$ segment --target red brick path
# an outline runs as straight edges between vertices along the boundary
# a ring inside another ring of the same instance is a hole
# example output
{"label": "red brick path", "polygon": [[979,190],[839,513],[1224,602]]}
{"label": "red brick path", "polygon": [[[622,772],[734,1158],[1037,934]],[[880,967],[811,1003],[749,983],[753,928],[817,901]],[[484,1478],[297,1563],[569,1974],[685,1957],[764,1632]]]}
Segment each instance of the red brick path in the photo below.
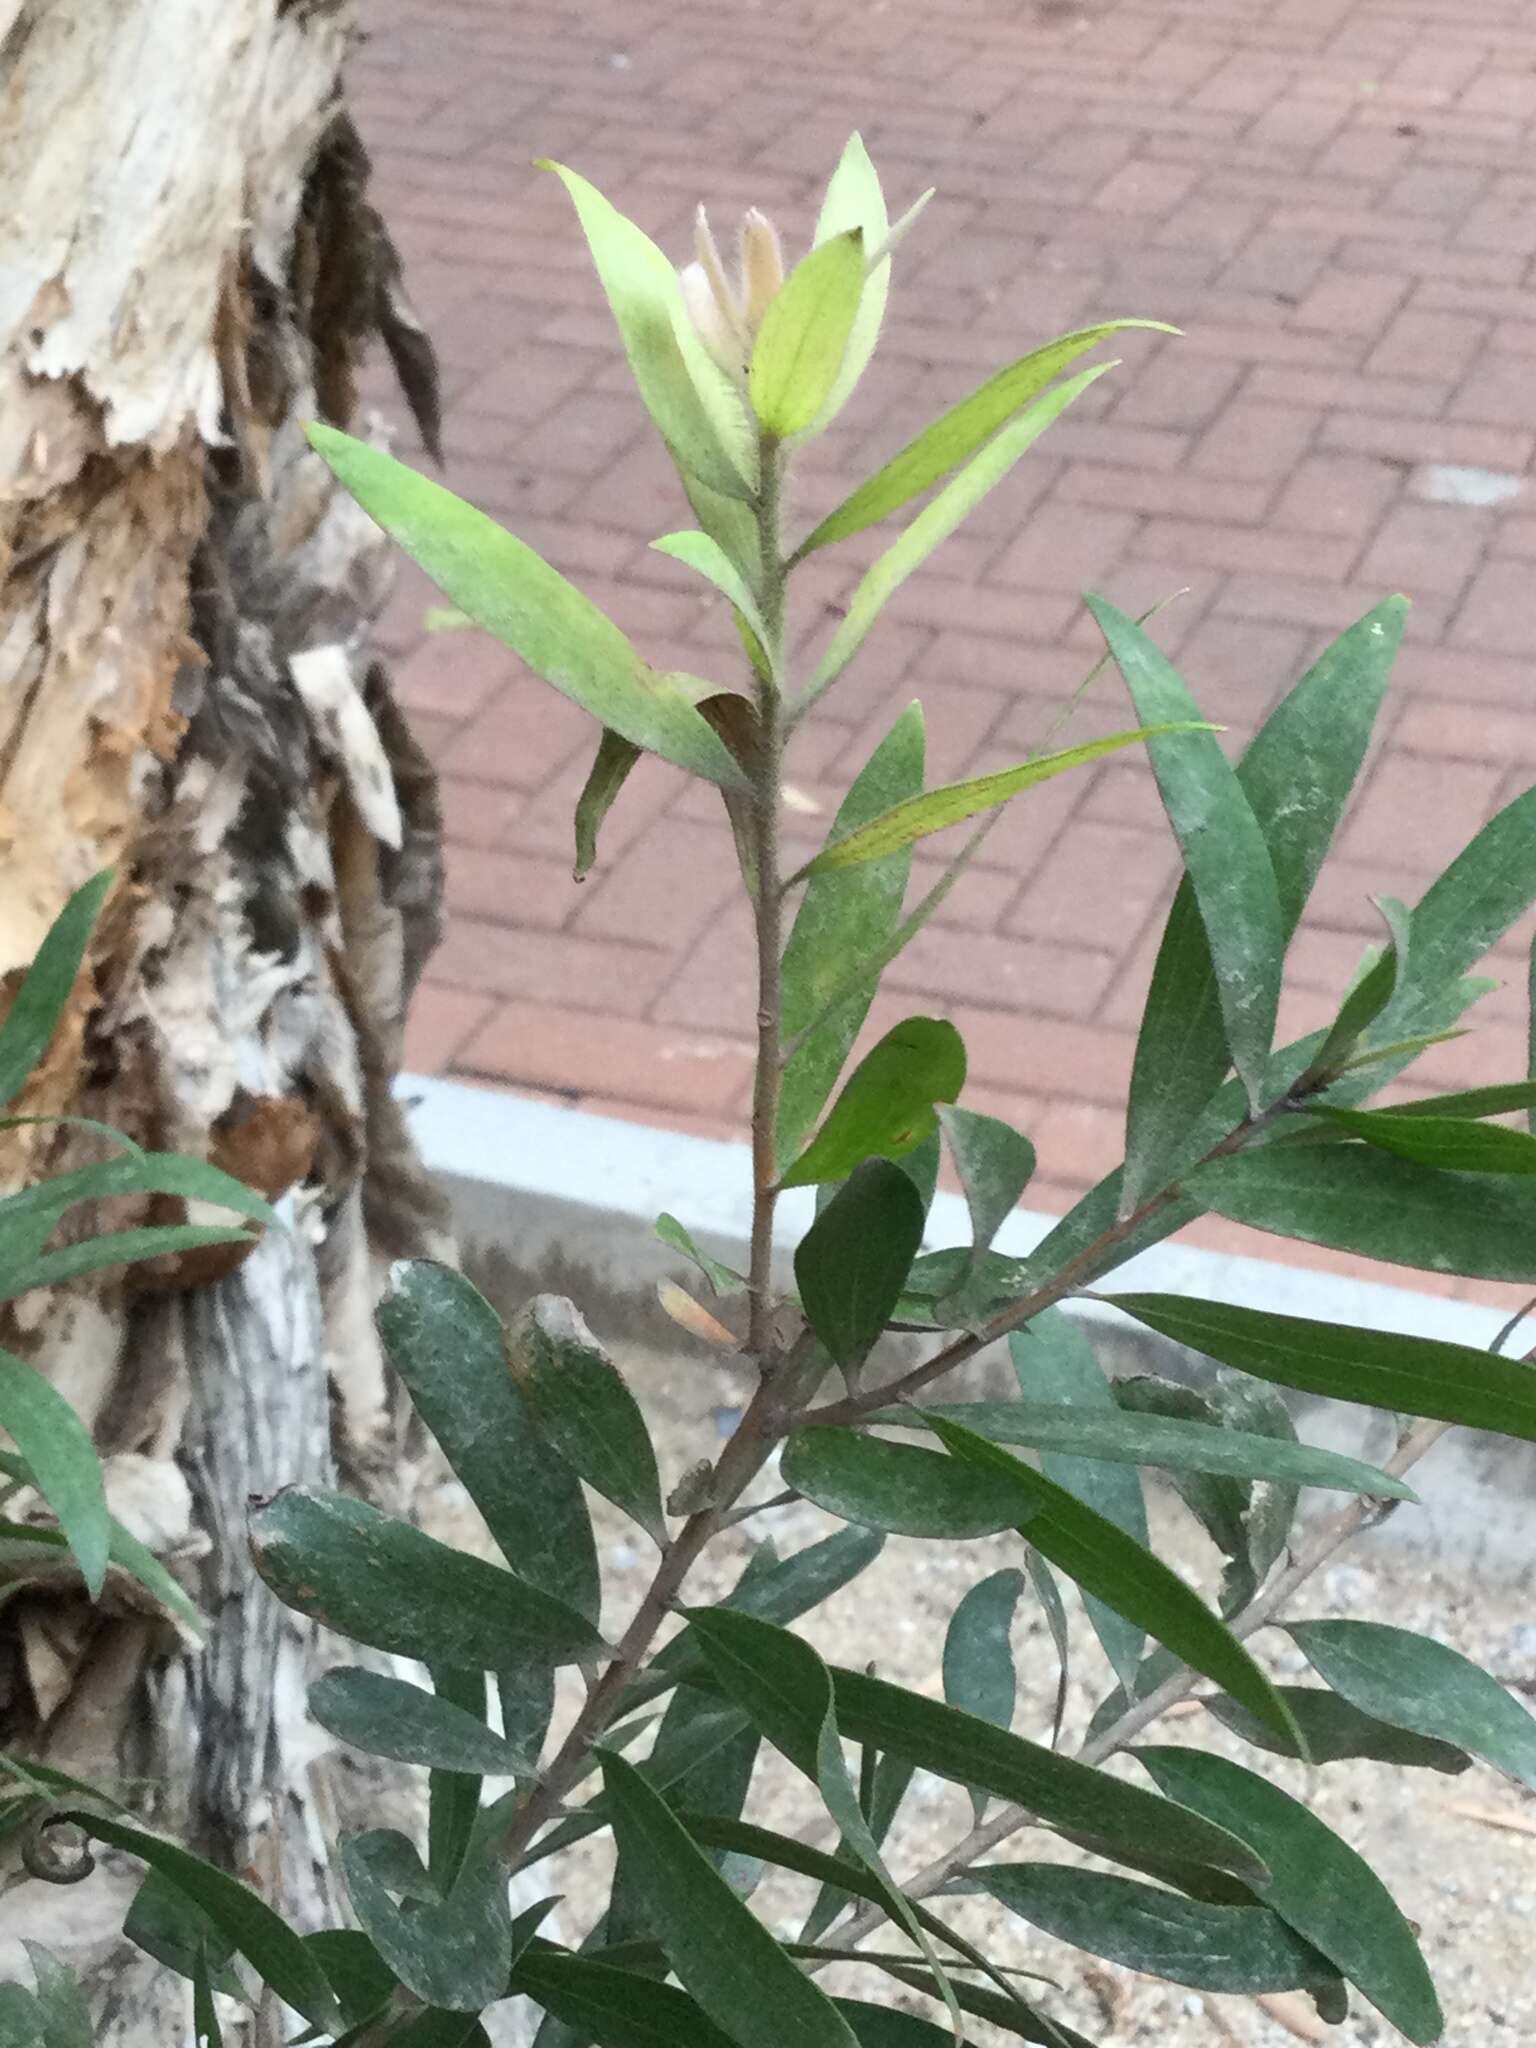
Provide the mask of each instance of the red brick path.
{"label": "red brick path", "polygon": [[[898,600],[792,755],[794,839],[814,844],[848,778],[911,695],[927,705],[933,774],[946,778],[1018,757],[1093,658],[1096,638],[1077,596],[1093,586],[1133,609],[1185,587],[1160,628],[1199,698],[1241,740],[1326,637],[1396,586],[1417,600],[1381,747],[1296,948],[1282,1023],[1288,1033],[1326,1015],[1375,926],[1369,891],[1415,897],[1441,862],[1536,770],[1536,673],[1530,660],[1536,488],[1486,510],[1432,501],[1431,463],[1527,475],[1536,441],[1536,7],[1531,0],[511,0],[378,0],[351,74],[386,207],[447,370],[449,483],[502,518],[612,611],[651,661],[706,672],[732,648],[720,606],[646,542],[690,520],[629,382],[563,194],[528,161],[548,153],[582,168],[680,258],[700,196],[722,221],[759,202],[798,240],[847,131],[862,128],[897,209],[931,183],[941,194],[902,254],[887,341],[858,401],[806,464],[801,509],[824,508],[933,412],[1038,339],[1107,315],[1148,314],[1183,326],[1184,340],[1129,336],[1124,369],[1099,383]],[[647,762],[608,822],[601,870],[581,888],[569,879],[571,809],[594,741],[591,723],[479,636],[422,636],[430,589],[411,571],[387,621],[405,696],[445,776],[452,926],[412,1019],[410,1063],[706,1132],[741,1132],[749,1078],[750,960],[728,841],[711,793]],[[891,974],[878,1022],[915,1007],[947,1011],[966,1033],[978,1103],[1019,1119],[1041,1147],[1040,1204],[1064,1201],[1113,1162],[1139,1004],[1176,863],[1145,767],[1128,756],[1021,798],[936,922]],[[1437,1084],[1524,1071],[1522,975],[1512,946],[1477,1036],[1429,1054],[1420,1071]],[[802,582],[800,634],[823,636],[868,554],[857,545],[817,557]],[[1127,722],[1119,684],[1106,677],[1073,729],[1084,734]]]}

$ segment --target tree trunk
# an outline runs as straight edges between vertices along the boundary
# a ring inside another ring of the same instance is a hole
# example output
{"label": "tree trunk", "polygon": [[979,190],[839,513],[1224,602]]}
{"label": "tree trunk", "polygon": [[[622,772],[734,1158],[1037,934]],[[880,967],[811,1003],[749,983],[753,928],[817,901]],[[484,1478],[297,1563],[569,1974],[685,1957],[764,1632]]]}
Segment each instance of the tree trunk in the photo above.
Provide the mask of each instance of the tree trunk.
{"label": "tree trunk", "polygon": [[[306,448],[302,424],[317,415],[348,425],[360,352],[382,336],[430,442],[436,426],[432,353],[410,316],[337,80],[353,20],[346,0],[0,0],[0,848],[0,1005],[71,889],[106,865],[117,878],[65,1025],[20,1110],[83,1112],[154,1145],[210,1158],[282,1202],[289,1229],[229,1247],[28,1298],[2,1340],[40,1366],[96,1430],[115,1512],[183,1574],[209,1623],[196,1652],[129,1583],[90,1608],[76,1580],[0,1590],[0,1746],[122,1787],[155,1822],[258,1881],[301,1924],[336,1910],[325,1847],[349,1782],[303,1718],[312,1631],[263,1594],[245,1551],[245,1502],[293,1480],[339,1482],[401,1511],[416,1473],[370,1318],[388,1258],[446,1249],[445,1221],[391,1098],[405,998],[436,935],[439,881],[436,789],[366,642],[387,590],[380,537]],[[115,1938],[139,1871],[112,1861],[72,1892],[1,1867],[0,1978],[31,1935],[92,1972],[103,2044],[183,2039],[181,1987]],[[0,1135],[5,1187],[100,1156],[99,1140],[46,1125]],[[170,1217],[162,1205],[72,1217],[81,1232]]]}

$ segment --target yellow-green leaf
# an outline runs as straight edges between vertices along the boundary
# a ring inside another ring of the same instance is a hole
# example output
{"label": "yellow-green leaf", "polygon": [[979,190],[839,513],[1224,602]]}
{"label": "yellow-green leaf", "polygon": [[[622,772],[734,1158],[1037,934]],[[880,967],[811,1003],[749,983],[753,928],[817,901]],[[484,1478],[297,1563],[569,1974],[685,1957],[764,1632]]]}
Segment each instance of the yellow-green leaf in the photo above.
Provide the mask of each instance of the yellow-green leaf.
{"label": "yellow-green leaf", "polygon": [[766,433],[784,440],[807,430],[827,403],[841,369],[865,285],[864,231],[857,227],[817,246],[798,264],[768,305],[752,354],[748,389],[754,409]]}

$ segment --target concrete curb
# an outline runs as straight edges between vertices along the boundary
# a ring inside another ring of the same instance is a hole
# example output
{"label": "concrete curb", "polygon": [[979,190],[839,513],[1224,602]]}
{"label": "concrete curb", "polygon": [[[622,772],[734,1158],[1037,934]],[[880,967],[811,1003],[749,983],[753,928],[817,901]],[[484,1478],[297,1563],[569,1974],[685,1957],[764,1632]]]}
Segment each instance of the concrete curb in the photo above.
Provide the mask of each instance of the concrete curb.
{"label": "concrete curb", "polygon": [[[657,1306],[655,1285],[663,1277],[687,1279],[693,1269],[654,1237],[654,1220],[663,1210],[675,1213],[705,1250],[732,1265],[744,1265],[749,1225],[750,1158],[748,1147],[639,1125],[454,1081],[406,1075],[397,1085],[425,1160],[449,1193],[468,1264],[499,1303],[513,1303],[538,1290],[571,1294],[600,1330],[642,1345],[673,1347],[686,1342]],[[1253,1308],[1487,1347],[1503,1321],[1496,1311],[1395,1287],[1167,1242],[1121,1267],[1116,1285],[1234,1302]],[[1532,1452],[1524,1444],[1457,1431],[1423,1467],[1425,1513],[1387,1524],[1443,1555],[1503,1571],[1536,1563],[1536,1518],[1508,1511],[1532,1498]],[[1298,1400],[1312,1438],[1358,1455],[1383,1456],[1391,1435],[1386,1419],[1357,1408]],[[1086,1312],[1114,1338],[1110,1369],[1178,1369],[1179,1352],[1111,1311],[1089,1308]],[[998,1234],[997,1249],[1015,1257],[1033,1250],[1057,1219],[1019,1209]],[[941,1191],[932,1206],[929,1245],[966,1243],[969,1222],[961,1198]],[[780,1204],[784,1257],[814,1214],[811,1190],[794,1190]]]}

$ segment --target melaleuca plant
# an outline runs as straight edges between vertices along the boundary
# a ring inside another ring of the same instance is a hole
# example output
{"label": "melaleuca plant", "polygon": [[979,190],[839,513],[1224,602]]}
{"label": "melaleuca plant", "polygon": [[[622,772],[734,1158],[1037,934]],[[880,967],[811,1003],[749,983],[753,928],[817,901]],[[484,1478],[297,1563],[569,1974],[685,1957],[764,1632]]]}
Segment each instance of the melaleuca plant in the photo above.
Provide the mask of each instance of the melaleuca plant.
{"label": "melaleuca plant", "polygon": [[[1272,1758],[1387,1757],[1405,1768],[1480,1760],[1536,1786],[1534,1724],[1491,1678],[1436,1641],[1362,1621],[1315,1621],[1296,1605],[1318,1565],[1410,1492],[1406,1474],[1453,1425],[1536,1439],[1536,1378],[1527,1364],[1462,1346],[1114,1286],[1121,1263],[1207,1213],[1392,1264],[1530,1283],[1536,1276],[1536,1138],[1495,1119],[1536,1104],[1531,1081],[1371,1110],[1364,1105],[1426,1045],[1460,1028],[1474,965],[1536,898],[1536,792],[1500,812],[1413,909],[1383,897],[1384,937],[1322,1032],[1275,1046],[1284,957],[1366,752],[1404,621],[1392,598],[1343,635],[1279,704],[1235,768],[1155,640],[1108,602],[1088,600],[1133,705],[1132,729],[956,785],[926,787],[921,710],[903,710],[849,790],[823,850],[786,874],[779,838],[784,741],[860,651],[886,600],[1107,365],[1072,367],[1113,330],[1094,327],[1026,354],[923,430],[809,533],[786,533],[786,476],[870,366],[900,238],[857,138],[834,174],[810,250],[785,274],[773,228],[749,215],[734,279],[706,229],[684,274],[584,180],[562,169],[644,403],[672,455],[696,525],[656,542],[721,593],[744,644],[738,680],[660,672],[555,569],[479,512],[377,450],[317,425],[313,444],[359,501],[466,613],[594,716],[595,761],[574,822],[580,868],[643,751],[720,788],[756,924],[759,974],[750,1264],[740,1275],[694,1247],[684,1187],[658,1229],[698,1270],[756,1374],[756,1391],[713,1466],[662,1475],[639,1403],[569,1302],[539,1296],[508,1331],[464,1278],[429,1264],[398,1268],[380,1316],[391,1359],[502,1554],[488,1563],[343,1496],[294,1488],[254,1511],[250,1540],[275,1595],[375,1653],[317,1680],[313,1712],[339,1740],[431,1774],[425,1847],[382,1829],[337,1844],[356,1926],[300,1936],[239,1882],[79,1801],[52,1811],[150,1863],[161,1912],[180,1894],[201,2040],[218,2038],[212,1988],[281,1998],[320,2040],[366,2045],[476,2042],[485,2011],[520,1996],[544,2013],[540,2041],[623,2048],[930,2048],[968,2033],[1084,2048],[1043,1989],[974,1946],[954,1895],[979,1890],[1050,1940],[1202,1990],[1302,1994],[1330,2021],[1357,1995],[1416,2044],[1440,2034],[1438,2000],[1410,1925],[1358,1852],[1274,1782]],[[1145,746],[1185,866],[1146,1001],[1127,1110],[1125,1160],[1022,1261],[991,1249],[1035,1164],[1028,1136],[963,1105],[966,1049],[946,1021],[909,1017],[847,1068],[882,971],[932,913],[1006,800],[1129,744]],[[1010,1530],[1020,1567],[980,1579],[933,1646],[934,1696],[824,1662],[793,1623],[864,1569],[889,1531],[954,1546]],[[1016,1727],[1008,1626],[1025,1593],[1044,1602],[1065,1657],[1069,1579],[1104,1655],[1100,1703],[1086,1730]],[[791,668],[787,624],[799,564],[905,513],[807,674]],[[764,1545],[727,1598],[698,1606],[689,1573],[721,1532],[792,1497],[816,1503],[844,1526],[785,1559]],[[1107,1379],[1071,1302],[1105,1295],[1125,1317],[1216,1362],[1206,1387]],[[508,1879],[533,1869],[553,1899],[567,1851],[604,1830],[618,1851],[608,1911],[551,1940],[544,1903],[513,1917]],[[1379,1469],[1297,1441],[1280,1389],[1384,1408],[1401,1419],[1396,1448]],[[1221,1584],[1198,1593],[1149,1547],[1140,1470],[1166,1473],[1224,1549]],[[894,1867],[884,1842],[918,1770],[969,1789],[975,1823],[922,1869]],[[585,1488],[603,1494],[655,1547],[650,1586],[632,1614],[605,1615]],[[742,1817],[763,1748],[798,1774],[806,1825],[777,1831]],[[1247,1764],[1153,1734],[1168,1708],[1193,1701],[1253,1748]],[[970,1205],[971,1242],[922,1250],[942,1143]],[[809,1920],[789,1937],[754,1911],[752,1874],[769,1866],[811,1881]],[[1017,1398],[956,1404],[955,1369],[995,1344],[1011,1350]],[[809,1185],[820,1204],[782,1285],[772,1258],[780,1192]],[[912,846],[960,824],[970,832],[941,882],[908,904]],[[1248,1642],[1285,1627],[1312,1675],[1277,1686]],[[585,1703],[551,1735],[553,1676],[564,1665],[585,1675]],[[1346,1496],[1334,1515],[1293,1529],[1300,1487]],[[822,1965],[859,1964],[861,1996],[828,1996]],[[890,1329],[909,1333],[897,1364],[870,1358]],[[380,1655],[425,1665],[431,1685],[380,1668]]]}

